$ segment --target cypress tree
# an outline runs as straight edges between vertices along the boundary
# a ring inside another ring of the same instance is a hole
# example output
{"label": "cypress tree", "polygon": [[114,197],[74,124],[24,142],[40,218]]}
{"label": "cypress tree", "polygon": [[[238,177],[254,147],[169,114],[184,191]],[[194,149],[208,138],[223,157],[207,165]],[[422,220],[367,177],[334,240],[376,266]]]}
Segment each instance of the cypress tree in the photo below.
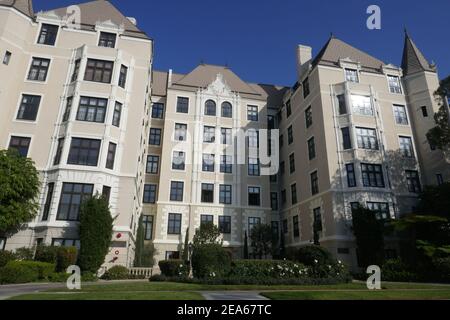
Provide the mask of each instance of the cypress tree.
{"label": "cypress tree", "polygon": [[248,231],[245,231],[244,244],[244,259],[249,259],[248,245],[247,232]]}

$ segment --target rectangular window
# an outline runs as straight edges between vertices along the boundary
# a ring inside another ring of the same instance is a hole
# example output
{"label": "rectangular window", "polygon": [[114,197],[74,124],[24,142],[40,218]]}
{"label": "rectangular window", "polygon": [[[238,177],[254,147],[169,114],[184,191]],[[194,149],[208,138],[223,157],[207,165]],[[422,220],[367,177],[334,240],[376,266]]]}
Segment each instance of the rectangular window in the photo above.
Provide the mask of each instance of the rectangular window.
{"label": "rectangular window", "polygon": [[312,109],[310,105],[305,111],[305,118],[306,128],[309,128],[313,123],[312,113]]}
{"label": "rectangular window", "polygon": [[18,110],[17,119],[24,120],[34,121],[36,120],[39,107],[41,99],[41,96],[23,94],[22,97],[21,103]]}
{"label": "rectangular window", "polygon": [[179,151],[175,151],[173,152],[172,165],[172,169],[175,170],[185,170],[185,152]]}
{"label": "rectangular window", "polygon": [[315,141],[314,137],[313,137],[309,139],[307,143],[308,145],[308,152],[309,160],[311,160],[315,158],[316,157],[315,146]]}
{"label": "rectangular window", "polygon": [[421,191],[421,186],[418,172],[416,171],[411,170],[407,170],[405,171],[408,188],[408,191],[412,193],[420,193]]}
{"label": "rectangular window", "polygon": [[60,163],[61,158],[64,144],[65,139],[64,138],[60,138],[59,137],[58,142],[56,153],[55,155],[53,164],[55,165],[59,165]]}
{"label": "rectangular window", "polygon": [[231,174],[232,172],[232,156],[226,155],[221,155],[220,172],[223,173],[227,173]]}
{"label": "rectangular window", "polygon": [[390,218],[389,206],[388,203],[378,202],[367,202],[367,208],[370,210],[375,211],[376,218],[379,220],[389,220]]}
{"label": "rectangular window", "polygon": [[144,186],[143,203],[149,203],[154,204],[156,201],[156,197],[157,185],[155,184],[145,184]]}
{"label": "rectangular window", "polygon": [[248,235],[250,236],[252,231],[255,226],[260,224],[261,222],[261,218],[257,217],[249,217],[248,220]]}
{"label": "rectangular window", "polygon": [[295,238],[298,238],[300,236],[299,219],[298,215],[297,215],[293,217],[293,234]]}
{"label": "rectangular window", "polygon": [[230,234],[231,232],[231,216],[219,216],[219,231],[224,234]]}
{"label": "rectangular window", "polygon": [[208,143],[214,143],[215,141],[215,127],[208,126],[204,126],[203,141],[203,142]]}
{"label": "rectangular window", "polygon": [[400,150],[401,154],[405,157],[411,158],[414,157],[414,153],[412,141],[411,137],[401,136],[400,135],[399,140]]}
{"label": "rectangular window", "polygon": [[247,132],[248,138],[248,147],[257,148],[259,147],[259,133],[257,130],[253,129],[249,129]]}
{"label": "rectangular window", "polygon": [[393,107],[394,111],[394,115],[396,123],[399,124],[404,125],[408,125],[408,120],[405,106],[401,105],[394,105]]}
{"label": "rectangular window", "polygon": [[75,165],[90,166],[97,166],[98,162],[99,153],[101,142],[101,140],[95,139],[73,138],[72,137],[71,144],[67,164]]}
{"label": "rectangular window", "polygon": [[387,75],[389,87],[390,92],[393,93],[401,94],[402,92],[400,81],[398,76]]}
{"label": "rectangular window", "polygon": [[297,202],[297,191],[296,184],[292,184],[291,187],[291,199],[292,205],[295,205]]}
{"label": "rectangular window", "polygon": [[260,206],[261,202],[260,195],[260,187],[248,187],[248,205],[251,206]]}
{"label": "rectangular window", "polygon": [[170,201],[178,201],[182,202],[183,200],[183,194],[184,186],[184,182],[176,181],[172,181],[171,184],[170,197]]}
{"label": "rectangular window", "polygon": [[302,82],[303,92],[303,97],[306,98],[310,93],[309,78],[307,78]]}
{"label": "rectangular window", "polygon": [[31,140],[31,138],[27,137],[11,136],[10,142],[9,145],[9,149],[13,149],[17,150],[19,154],[23,157],[27,157]]}
{"label": "rectangular window", "polygon": [[224,144],[231,144],[232,136],[232,129],[228,128],[221,128],[221,143]]}
{"label": "rectangular window", "polygon": [[428,117],[428,113],[427,108],[426,106],[422,106],[421,109],[423,117]]}
{"label": "rectangular window", "polygon": [[312,173],[311,173],[310,177],[311,181],[311,191],[312,195],[318,194],[319,192],[318,172],[316,171]]}
{"label": "rectangular window", "polygon": [[111,83],[112,74],[113,70],[114,62],[94,59],[88,59],[84,79],[86,81],[90,81],[104,83]]}
{"label": "rectangular window", "polygon": [[437,185],[441,185],[445,182],[444,181],[442,174],[436,174],[437,184]]}
{"label": "rectangular window", "polygon": [[108,101],[107,99],[99,98],[81,96],[79,106],[76,118],[76,120],[83,121],[91,122],[104,123],[105,119]]}
{"label": "rectangular window", "polygon": [[186,141],[187,133],[187,124],[175,123],[175,128],[174,137],[175,141]]}
{"label": "rectangular window", "polygon": [[9,65],[11,59],[12,53],[8,51],[6,51],[3,59],[3,64],[5,65]]}
{"label": "rectangular window", "polygon": [[343,127],[345,128],[341,128],[343,143],[343,149],[346,150],[351,149],[352,147],[351,139],[350,135],[350,131],[349,127]]}
{"label": "rectangular window", "polygon": [[215,155],[213,154],[203,154],[202,163],[202,171],[207,172],[214,172],[215,170]]}
{"label": "rectangular window", "polygon": [[144,240],[152,240],[153,230],[153,221],[154,219],[152,215],[144,215],[142,221],[144,233]]}
{"label": "rectangular window", "polygon": [[322,231],[322,221],[321,208],[319,207],[314,209],[313,210],[313,215],[314,219],[313,226],[314,232],[317,232]]}
{"label": "rectangular window", "polygon": [[373,110],[370,97],[369,96],[351,95],[351,98],[353,113],[360,115],[371,116],[373,116]]}
{"label": "rectangular window", "polygon": [[146,173],[153,174],[158,174],[159,170],[159,156],[155,155],[149,155],[147,156]]}
{"label": "rectangular window", "polygon": [[71,113],[72,104],[73,102],[73,97],[68,97],[66,101],[66,106],[65,111],[63,115],[63,120],[61,121],[65,122],[68,121]]}
{"label": "rectangular window", "polygon": [[75,62],[74,67],[73,74],[72,72],[71,82],[75,82],[78,78],[81,62],[81,59],[77,59]]}
{"label": "rectangular window", "polygon": [[293,135],[293,130],[292,126],[289,126],[287,131],[288,135],[288,145],[292,144],[294,140]]}
{"label": "rectangular window", "polygon": [[362,163],[361,165],[362,175],[363,186],[366,187],[372,187],[383,188],[385,187],[383,174],[382,167],[381,165],[373,164]]}
{"label": "rectangular window", "polygon": [[337,95],[338,105],[339,113],[340,115],[347,114],[347,108],[345,94],[339,94],[341,95]]}
{"label": "rectangular window", "polygon": [[247,120],[252,121],[258,121],[258,106],[248,105],[247,108]]}
{"label": "rectangular window", "polygon": [[98,46],[103,47],[115,48],[116,40],[117,35],[115,33],[101,32],[100,31],[100,36]]}
{"label": "rectangular window", "polygon": [[275,116],[272,115],[268,115],[268,123],[267,125],[269,130],[275,129]]}
{"label": "rectangular window", "polygon": [[379,148],[377,139],[376,130],[374,129],[368,128],[356,127],[356,131],[358,148],[363,149],[374,150],[378,150]]}
{"label": "rectangular window", "polygon": [[55,238],[54,238],[52,238],[51,246],[58,247],[75,247],[79,249],[80,247],[80,240],[76,239]]}
{"label": "rectangular window", "polygon": [[285,162],[283,161],[281,162],[280,163],[280,174],[283,175],[285,174]]}
{"label": "rectangular window", "polygon": [[281,134],[279,137],[279,145],[280,149],[283,147],[284,143],[284,136]]}
{"label": "rectangular window", "polygon": [[180,259],[180,252],[178,251],[166,251],[165,258],[165,260],[176,260]]}
{"label": "rectangular window", "polygon": [[249,157],[248,160],[248,175],[251,176],[259,176],[260,174],[260,168],[259,159],[257,158],[253,158]]}
{"label": "rectangular window", "polygon": [[350,164],[346,164],[346,169],[348,186],[349,188],[354,187],[356,187],[356,178],[355,174],[354,165],[353,163],[348,163]]}
{"label": "rectangular window", "polygon": [[354,69],[345,69],[345,73],[346,81],[351,82],[358,83],[359,81],[358,75],[358,71]]}
{"label": "rectangular window", "polygon": [[91,184],[69,183],[63,183],[63,185],[59,204],[57,216],[57,220],[70,221],[78,221],[80,208],[82,201],[91,197],[93,193],[94,186]]}
{"label": "rectangular window", "polygon": [[181,214],[173,213],[169,213],[168,222],[168,234],[181,234],[181,220],[182,216]]}
{"label": "rectangular window", "polygon": [[126,84],[128,69],[129,68],[124,65],[121,65],[119,77],[118,85],[123,88],[125,88]]}
{"label": "rectangular window", "polygon": [[287,118],[292,114],[291,103],[289,99],[286,103],[286,110]]}
{"label": "rectangular window", "polygon": [[185,97],[177,97],[177,101],[176,112],[181,113],[188,113],[189,109],[189,98]]}
{"label": "rectangular window", "polygon": [[202,183],[201,188],[201,202],[206,203],[213,203],[214,201],[214,184],[204,183]]}
{"label": "rectangular window", "polygon": [[47,184],[47,194],[42,217],[42,221],[47,221],[50,212],[54,189],[54,182],[52,182]]}
{"label": "rectangular window", "polygon": [[47,76],[50,63],[50,59],[40,58],[33,57],[32,61],[28,75],[28,80],[37,81],[42,81],[42,82],[46,81]]}
{"label": "rectangular window", "polygon": [[271,209],[274,211],[278,210],[278,193],[276,192],[271,192]]}
{"label": "rectangular window", "polygon": [[122,108],[122,104],[118,102],[115,103],[115,104],[113,116],[112,123],[113,126],[120,127],[121,114]]}
{"label": "rectangular window", "polygon": [[285,204],[287,201],[287,196],[286,191],[284,188],[281,192],[281,196],[282,204]]}
{"label": "rectangular window", "polygon": [[104,185],[102,188],[102,196],[107,202],[109,205],[111,193],[111,187],[107,186]]}
{"label": "rectangular window", "polygon": [[274,175],[270,175],[270,182],[272,183],[276,183],[277,181],[277,174],[272,174]]}
{"label": "rectangular window", "polygon": [[153,103],[152,106],[152,112],[151,117],[157,119],[163,119],[164,113],[164,104],[162,103]]}
{"label": "rectangular window", "polygon": [[149,143],[151,145],[160,146],[161,144],[161,131],[163,131],[159,128],[150,128]]}
{"label": "rectangular window", "polygon": [[290,174],[293,174],[294,173],[296,168],[295,165],[295,155],[293,152],[290,156],[289,154],[289,162]]}
{"label": "rectangular window", "polygon": [[232,187],[231,185],[227,185],[221,184],[219,187],[219,203],[224,204],[232,204]]}
{"label": "rectangular window", "polygon": [[209,224],[209,223],[213,224],[214,223],[214,219],[213,215],[207,215],[204,214],[200,215],[200,225]]}
{"label": "rectangular window", "polygon": [[58,31],[59,27],[56,25],[46,24],[42,24],[42,25],[38,40],[38,44],[41,44],[53,46],[55,44]]}
{"label": "rectangular window", "polygon": [[288,232],[288,221],[289,220],[285,219],[284,218],[282,228],[283,230],[281,231],[285,234],[289,233]]}
{"label": "rectangular window", "polygon": [[110,142],[108,148],[106,163],[106,168],[109,169],[113,170],[114,169],[115,157],[117,145],[114,143]]}

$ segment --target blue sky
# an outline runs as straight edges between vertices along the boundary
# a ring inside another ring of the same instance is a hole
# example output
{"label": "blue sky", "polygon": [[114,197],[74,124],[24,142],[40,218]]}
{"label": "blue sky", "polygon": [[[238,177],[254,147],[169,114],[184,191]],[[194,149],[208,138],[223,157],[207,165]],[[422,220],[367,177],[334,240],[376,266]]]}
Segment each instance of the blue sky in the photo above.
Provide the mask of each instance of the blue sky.
{"label": "blue sky", "polygon": [[[450,44],[448,40],[450,0],[418,1],[397,0],[393,1],[341,0],[343,1],[309,0],[229,0],[225,1],[187,0],[146,0],[111,0],[126,16],[132,16],[137,19],[139,27],[155,40],[155,69],[162,70],[172,69],[176,72],[183,73],[188,72],[201,62],[223,65],[227,65],[243,79],[251,82],[293,85],[296,79],[295,64],[295,49],[297,44],[305,44],[313,47],[313,54],[317,53],[328,39],[331,31],[337,37],[362,50],[388,63],[400,65],[404,38],[403,30],[405,25],[411,36],[428,60],[432,60],[438,64],[440,79],[450,74]],[[367,30],[366,25],[367,15],[366,10],[371,3],[381,7],[381,30]],[[78,0],[33,0],[35,12],[87,1]]]}

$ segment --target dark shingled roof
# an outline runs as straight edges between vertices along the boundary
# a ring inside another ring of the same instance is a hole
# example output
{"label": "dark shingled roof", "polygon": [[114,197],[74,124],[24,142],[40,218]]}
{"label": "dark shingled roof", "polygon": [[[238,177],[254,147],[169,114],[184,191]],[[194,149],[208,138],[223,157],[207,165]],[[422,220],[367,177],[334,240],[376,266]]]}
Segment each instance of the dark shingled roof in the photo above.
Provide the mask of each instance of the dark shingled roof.
{"label": "dark shingled roof", "polygon": [[409,36],[405,30],[405,38],[403,54],[401,67],[402,67],[404,75],[406,75],[421,71],[429,71],[434,72],[436,71],[435,67],[430,64]]}
{"label": "dark shingled roof", "polygon": [[28,16],[29,17],[34,17],[34,13],[32,4],[32,0],[0,0],[0,6],[6,6],[13,7],[22,13]]}

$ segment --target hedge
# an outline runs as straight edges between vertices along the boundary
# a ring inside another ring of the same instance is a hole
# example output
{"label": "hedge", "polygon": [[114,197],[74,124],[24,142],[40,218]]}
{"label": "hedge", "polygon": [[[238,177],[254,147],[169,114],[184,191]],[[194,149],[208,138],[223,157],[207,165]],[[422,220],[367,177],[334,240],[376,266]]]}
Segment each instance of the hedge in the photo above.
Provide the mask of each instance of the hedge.
{"label": "hedge", "polygon": [[232,264],[231,272],[229,273],[229,277],[256,278],[269,278],[276,279],[299,278],[307,278],[310,270],[302,264],[284,260],[235,260]]}
{"label": "hedge", "polygon": [[71,265],[76,265],[77,259],[78,251],[76,247],[65,247],[47,246],[41,245],[36,248],[35,260],[43,262],[54,263],[56,264],[56,272],[66,272],[67,268]]}
{"label": "hedge", "polygon": [[118,280],[129,279],[129,271],[126,267],[118,265],[112,267],[106,271],[102,277],[102,279],[109,280]]}
{"label": "hedge", "polygon": [[6,264],[10,261],[12,261],[16,259],[16,257],[14,253],[10,251],[1,251],[0,249],[0,268],[6,266]]}
{"label": "hedge", "polygon": [[31,282],[39,280],[48,280],[53,274],[55,270],[55,265],[50,263],[31,261],[10,261],[4,267],[0,268],[0,283],[4,284],[11,283],[24,283]]}
{"label": "hedge", "polygon": [[192,258],[192,263],[193,273],[195,277],[200,278],[221,277],[226,276],[230,272],[231,266],[231,258],[228,252],[219,244],[205,244],[198,246],[194,247]]}
{"label": "hedge", "polygon": [[180,276],[187,276],[189,273],[189,266],[182,260],[178,259],[174,259],[172,260],[161,260],[158,264],[162,274],[167,277]]}

